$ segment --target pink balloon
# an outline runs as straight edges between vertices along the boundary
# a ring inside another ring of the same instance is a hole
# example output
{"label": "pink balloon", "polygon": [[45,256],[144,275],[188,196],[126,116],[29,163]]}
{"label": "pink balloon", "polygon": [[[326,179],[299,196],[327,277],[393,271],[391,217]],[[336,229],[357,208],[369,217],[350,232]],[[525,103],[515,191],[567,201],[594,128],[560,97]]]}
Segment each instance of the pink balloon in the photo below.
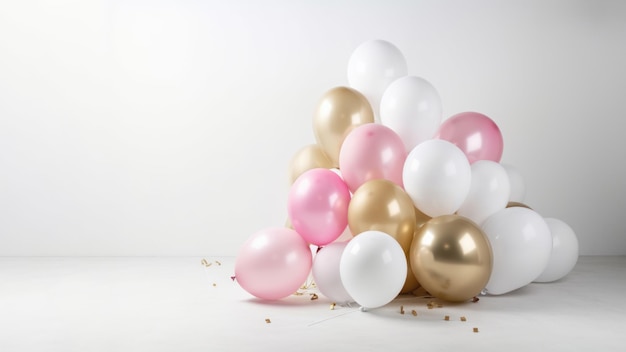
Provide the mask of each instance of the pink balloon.
{"label": "pink balloon", "polygon": [[339,175],[329,169],[315,168],[307,171],[300,175],[292,185],[288,197],[288,213],[293,227],[307,242],[318,246],[322,246],[332,242],[340,236],[346,228],[348,207],[351,197],[348,187]]}
{"label": "pink balloon", "polygon": [[341,148],[339,158],[339,165],[344,180],[352,192],[364,183],[373,179],[386,179],[402,187],[402,176],[404,163],[407,156],[406,148],[402,140],[396,132],[384,125],[371,123],[355,127],[346,137]]}
{"label": "pink balloon", "polygon": [[342,283],[340,275],[340,261],[344,250],[349,241],[343,242],[334,242],[320,249],[317,253],[313,261],[312,268],[312,275],[317,287],[322,294],[335,302],[342,304],[353,302],[353,300],[346,290]]}
{"label": "pink balloon", "polygon": [[444,121],[441,125],[438,132],[437,138],[451,142],[461,149],[467,157],[471,164],[479,160],[489,160],[499,162],[502,156],[503,150],[503,138],[500,130],[493,120],[482,114],[475,112],[462,112],[451,117]]}
{"label": "pink balloon", "polygon": [[312,266],[312,255],[309,246],[299,234],[293,230],[286,228],[268,228],[255,233],[244,243],[239,252],[235,264],[235,277],[240,286],[249,293],[259,298],[269,300],[277,300],[289,296],[298,290],[308,277]]}

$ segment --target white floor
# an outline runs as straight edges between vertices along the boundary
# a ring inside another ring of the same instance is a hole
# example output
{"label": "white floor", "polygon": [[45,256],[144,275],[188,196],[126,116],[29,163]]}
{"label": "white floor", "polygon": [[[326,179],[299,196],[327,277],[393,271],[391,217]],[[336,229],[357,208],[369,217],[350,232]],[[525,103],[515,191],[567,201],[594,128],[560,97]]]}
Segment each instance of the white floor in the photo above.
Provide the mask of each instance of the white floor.
{"label": "white floor", "polygon": [[[581,257],[576,267],[565,279],[550,284],[532,284],[515,292],[501,296],[482,296],[478,303],[450,304],[442,301],[443,307],[427,309],[430,299],[404,295],[386,306],[363,313],[355,307],[337,307],[331,311],[330,301],[320,295],[318,300],[310,300],[315,289],[272,303],[256,300],[232,281],[234,257],[204,257],[212,264],[206,268],[197,257],[145,258],[26,258],[0,257],[0,351],[348,351],[482,351],[577,350],[622,351],[626,349],[626,257]],[[400,314],[401,304],[406,314]]]}

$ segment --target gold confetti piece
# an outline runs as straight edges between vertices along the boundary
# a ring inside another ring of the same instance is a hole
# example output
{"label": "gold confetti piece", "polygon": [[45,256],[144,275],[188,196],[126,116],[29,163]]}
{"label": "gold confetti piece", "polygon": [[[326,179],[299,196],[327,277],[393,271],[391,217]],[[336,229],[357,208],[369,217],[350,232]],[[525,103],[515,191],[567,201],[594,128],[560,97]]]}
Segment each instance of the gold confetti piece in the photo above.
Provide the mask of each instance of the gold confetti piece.
{"label": "gold confetti piece", "polygon": [[462,316],[461,315],[460,320],[464,322],[467,321],[466,317],[464,316]]}
{"label": "gold confetti piece", "polygon": [[270,322],[271,324],[271,321],[268,317],[267,319],[266,317],[265,322],[269,324]]}
{"label": "gold confetti piece", "polygon": [[444,318],[445,321],[449,321],[450,319],[450,318],[447,314]]}
{"label": "gold confetti piece", "polygon": [[478,333],[479,331],[477,327],[474,327],[473,330],[474,333]]}
{"label": "gold confetti piece", "polygon": [[404,308],[401,304],[400,309],[400,314],[405,314]]}
{"label": "gold confetti piece", "polygon": [[314,293],[309,294],[311,295],[310,301],[311,300],[316,300],[318,299],[318,295]]}
{"label": "gold confetti piece", "polygon": [[302,296],[303,294],[303,293],[299,291],[295,291],[297,292],[293,293],[293,295],[298,296]]}
{"label": "gold confetti piece", "polygon": [[202,265],[206,267],[208,267],[213,263],[209,263],[206,259],[202,259],[201,262]]}
{"label": "gold confetti piece", "polygon": [[479,301],[480,299],[479,298],[475,296],[474,298],[473,296],[472,302],[475,303]]}
{"label": "gold confetti piece", "polygon": [[416,310],[412,310],[411,312],[413,316],[417,316],[418,315]]}
{"label": "gold confetti piece", "polygon": [[216,260],[215,262],[217,265],[221,265],[221,262]]}
{"label": "gold confetti piece", "polygon": [[336,305],[336,304],[334,301],[330,306],[330,310],[334,310]]}
{"label": "gold confetti piece", "polygon": [[217,286],[216,283],[211,284],[214,286],[212,287],[216,287]]}

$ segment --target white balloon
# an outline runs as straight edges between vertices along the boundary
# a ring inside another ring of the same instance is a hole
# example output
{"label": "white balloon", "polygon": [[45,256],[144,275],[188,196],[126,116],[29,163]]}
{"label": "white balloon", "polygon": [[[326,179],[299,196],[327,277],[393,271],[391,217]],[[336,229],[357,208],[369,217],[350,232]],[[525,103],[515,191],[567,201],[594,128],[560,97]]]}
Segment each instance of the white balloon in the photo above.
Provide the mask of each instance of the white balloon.
{"label": "white balloon", "polygon": [[533,281],[538,282],[550,282],[558,280],[564,277],[573,269],[577,262],[579,255],[579,248],[577,236],[571,227],[566,223],[561,220],[553,218],[544,218],[551,232],[552,238],[552,250],[549,262],[540,276]]}
{"label": "white balloon", "polygon": [[469,192],[471,181],[471,170],[469,162],[466,156],[456,145],[444,140],[428,140],[417,145],[408,155],[403,168],[403,182],[405,190],[412,199],[416,207],[425,214],[432,217],[454,213],[459,209]]}
{"label": "white balloon", "polygon": [[508,175],[511,188],[509,202],[523,202],[525,198],[526,188],[524,179],[522,175],[519,170],[515,167],[509,164],[502,164],[506,171]]}
{"label": "white balloon", "polygon": [[435,136],[441,124],[442,118],[442,103],[439,94],[431,83],[422,78],[413,76],[406,76],[397,79],[388,86],[383,95],[380,104],[380,120],[382,124],[388,126],[399,135],[408,150],[412,149],[418,144]]}
{"label": "white balloon", "polygon": [[400,293],[406,278],[408,267],[404,252],[398,242],[392,236],[380,231],[371,230],[360,233],[349,242],[343,252],[340,262],[340,274],[343,285],[353,300],[364,308],[377,308],[390,302]]}
{"label": "white balloon", "polygon": [[542,217],[533,210],[523,207],[511,207],[499,211],[485,220],[482,227],[490,242],[492,248],[493,262],[492,273],[486,287],[487,293],[497,295],[507,293],[527,285],[536,279],[547,266],[552,248],[552,238],[548,226]]}
{"label": "white balloon", "polygon": [[503,209],[508,205],[510,194],[510,185],[508,175],[505,169],[499,163],[488,160],[479,160],[471,164],[471,183],[469,193],[464,202],[457,212],[457,214],[469,218],[480,225],[484,220],[498,211]]}
{"label": "white balloon", "polygon": [[337,303],[342,304],[353,302],[353,299],[345,289],[341,280],[339,268],[342,254],[348,242],[334,242],[325,246],[318,251],[313,262],[312,271],[313,279],[321,293],[325,296]]}
{"label": "white balloon", "polygon": [[350,57],[347,70],[347,76],[349,85],[363,94],[369,101],[376,117],[378,120],[379,112],[380,100],[387,86],[396,79],[407,75],[407,65],[405,57],[399,49],[391,43],[383,40],[372,40],[363,43],[356,48]]}

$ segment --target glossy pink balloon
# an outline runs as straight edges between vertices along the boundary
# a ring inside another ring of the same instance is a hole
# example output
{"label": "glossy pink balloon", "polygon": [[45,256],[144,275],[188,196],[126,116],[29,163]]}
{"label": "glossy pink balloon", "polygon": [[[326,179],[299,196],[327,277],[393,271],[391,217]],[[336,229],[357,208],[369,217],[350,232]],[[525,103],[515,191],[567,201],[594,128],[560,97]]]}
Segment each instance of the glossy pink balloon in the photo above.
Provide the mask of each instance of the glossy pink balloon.
{"label": "glossy pink balloon", "polygon": [[340,150],[339,163],[343,178],[352,192],[364,183],[373,179],[386,179],[402,187],[402,179],[403,167],[407,154],[406,148],[402,140],[396,132],[384,125],[371,123],[356,127],[346,137]]}
{"label": "glossy pink balloon", "polygon": [[269,228],[258,231],[254,234],[244,243],[239,252],[235,264],[235,277],[240,286],[249,293],[259,298],[269,300],[277,300],[289,296],[298,290],[308,277],[312,266],[312,256],[310,248],[304,239],[296,231],[286,228]]}
{"label": "glossy pink balloon", "polygon": [[500,130],[496,123],[488,117],[482,114],[475,112],[462,112],[449,118],[442,123],[437,134],[436,138],[449,141],[461,149],[467,157],[471,164],[479,160],[489,160],[499,162],[502,156],[503,150],[503,138]]}
{"label": "glossy pink balloon", "polygon": [[346,228],[348,207],[351,196],[348,187],[339,175],[328,169],[317,168],[306,171],[298,177],[291,187],[288,198],[288,213],[293,227],[307,242],[318,246],[322,246],[332,242],[340,236]]}

